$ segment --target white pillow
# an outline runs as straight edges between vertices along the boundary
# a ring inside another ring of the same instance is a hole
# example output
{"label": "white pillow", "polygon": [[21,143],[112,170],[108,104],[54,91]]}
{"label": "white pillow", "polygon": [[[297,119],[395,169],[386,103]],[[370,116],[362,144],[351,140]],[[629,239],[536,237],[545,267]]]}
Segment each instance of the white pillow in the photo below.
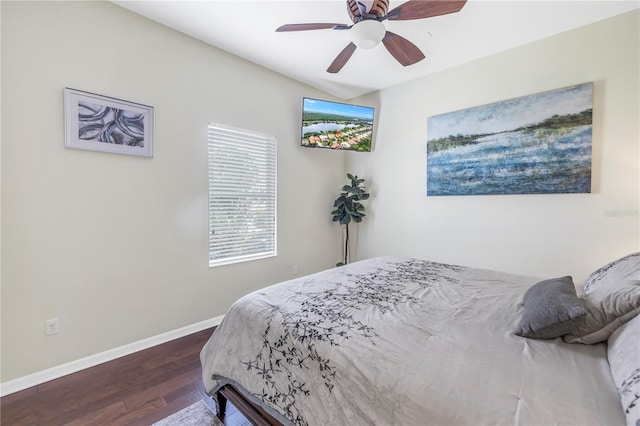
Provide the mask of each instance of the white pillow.
{"label": "white pillow", "polygon": [[567,343],[593,344],[605,341],[619,327],[636,316],[640,313],[640,280],[620,280],[617,285],[601,286],[595,288],[588,294],[582,298],[587,314],[581,318],[573,329],[562,338]]}
{"label": "white pillow", "polygon": [[627,421],[627,425],[632,426],[640,425],[640,316],[637,316],[620,327],[608,338],[608,350],[607,354],[612,375],[617,388],[620,399]]}
{"label": "white pillow", "polygon": [[609,263],[592,273],[585,281],[583,285],[584,294],[589,294],[597,288],[599,289],[607,287],[618,287],[620,282],[632,280],[640,280],[640,252],[633,253]]}

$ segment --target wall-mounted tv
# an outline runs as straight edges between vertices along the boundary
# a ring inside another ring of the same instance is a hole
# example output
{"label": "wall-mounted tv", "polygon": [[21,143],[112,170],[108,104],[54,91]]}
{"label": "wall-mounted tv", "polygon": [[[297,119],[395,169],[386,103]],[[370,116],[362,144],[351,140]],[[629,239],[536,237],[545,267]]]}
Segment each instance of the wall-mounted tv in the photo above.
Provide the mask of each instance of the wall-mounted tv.
{"label": "wall-mounted tv", "polygon": [[328,149],[367,152],[371,151],[374,115],[374,108],[370,107],[309,98],[303,97],[301,143],[302,147],[323,148]]}

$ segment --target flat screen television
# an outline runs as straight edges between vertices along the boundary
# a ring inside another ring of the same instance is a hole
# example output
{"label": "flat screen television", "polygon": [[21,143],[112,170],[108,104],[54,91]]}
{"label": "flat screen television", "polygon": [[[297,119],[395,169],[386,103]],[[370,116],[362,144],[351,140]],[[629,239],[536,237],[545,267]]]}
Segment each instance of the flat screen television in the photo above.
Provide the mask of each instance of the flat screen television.
{"label": "flat screen television", "polygon": [[309,98],[303,98],[302,117],[301,146],[305,147],[364,152],[370,152],[371,148],[373,132],[374,108],[370,107]]}

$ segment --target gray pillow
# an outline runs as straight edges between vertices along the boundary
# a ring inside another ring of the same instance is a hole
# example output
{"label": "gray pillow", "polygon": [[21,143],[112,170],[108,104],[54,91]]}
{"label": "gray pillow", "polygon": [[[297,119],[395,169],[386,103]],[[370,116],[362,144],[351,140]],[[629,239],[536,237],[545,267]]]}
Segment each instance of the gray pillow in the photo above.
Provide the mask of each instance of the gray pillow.
{"label": "gray pillow", "polygon": [[548,339],[559,337],[571,331],[586,313],[582,300],[578,298],[571,275],[539,282],[526,291],[523,298],[524,311],[519,330],[516,334],[527,338]]}

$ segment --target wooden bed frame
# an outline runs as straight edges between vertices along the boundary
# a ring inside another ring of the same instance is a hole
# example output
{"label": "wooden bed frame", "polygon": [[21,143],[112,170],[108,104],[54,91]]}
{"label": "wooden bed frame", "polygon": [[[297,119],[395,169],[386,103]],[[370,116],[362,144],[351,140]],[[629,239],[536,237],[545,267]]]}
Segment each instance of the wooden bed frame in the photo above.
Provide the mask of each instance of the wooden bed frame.
{"label": "wooden bed frame", "polygon": [[225,385],[217,391],[213,398],[215,402],[217,410],[217,417],[224,422],[227,401],[230,401],[238,410],[252,425],[259,426],[282,426],[282,423],[275,419],[259,406],[245,398],[237,389],[230,385]]}

